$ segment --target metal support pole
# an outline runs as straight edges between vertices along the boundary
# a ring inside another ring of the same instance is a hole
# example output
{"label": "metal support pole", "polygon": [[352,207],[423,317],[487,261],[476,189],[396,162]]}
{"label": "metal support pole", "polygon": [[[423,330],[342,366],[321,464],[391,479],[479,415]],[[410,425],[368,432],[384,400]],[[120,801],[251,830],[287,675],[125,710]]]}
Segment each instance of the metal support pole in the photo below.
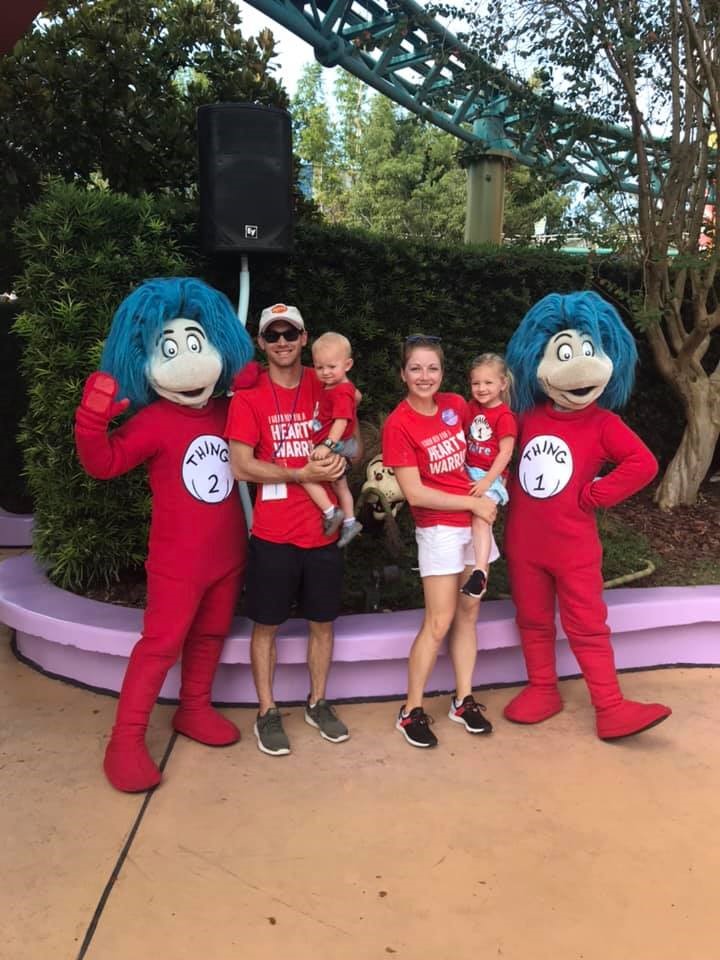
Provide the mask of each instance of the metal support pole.
{"label": "metal support pole", "polygon": [[503,237],[504,196],[505,182],[505,159],[501,156],[487,155],[469,162],[468,169],[466,215],[464,241],[468,244],[501,244]]}
{"label": "metal support pole", "polygon": [[[238,319],[242,325],[246,327],[249,301],[250,283],[248,260],[246,255],[241,256],[241,268],[239,280]],[[247,483],[243,481],[238,484],[239,491],[248,530],[252,528],[253,507]]]}

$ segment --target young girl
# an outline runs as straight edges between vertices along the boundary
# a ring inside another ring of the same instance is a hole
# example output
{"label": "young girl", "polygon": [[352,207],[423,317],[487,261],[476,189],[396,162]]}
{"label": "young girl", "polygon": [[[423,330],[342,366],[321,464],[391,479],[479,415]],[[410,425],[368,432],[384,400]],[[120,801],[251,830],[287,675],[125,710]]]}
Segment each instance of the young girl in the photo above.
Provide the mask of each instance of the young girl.
{"label": "young girl", "polygon": [[382,442],[383,463],[395,470],[396,479],[412,511],[416,527],[419,571],[422,579],[425,609],[423,622],[408,657],[408,696],[395,725],[410,745],[422,748],[434,747],[438,741],[430,727],[431,719],[423,709],[424,692],[446,633],[457,686],[447,714],[452,721],[463,725],[470,734],[488,734],[493,727],[472,695],[472,679],[477,656],[476,624],[480,602],[459,594],[460,578],[477,565],[471,552],[471,517],[478,516],[491,525],[497,506],[487,498],[469,495],[465,470],[466,444],[462,421],[466,401],[458,394],[440,392],[445,362],[439,337],[412,335],[405,340],[401,354],[401,376],[408,393],[384,422]]}
{"label": "young girl", "polygon": [[[486,353],[474,358],[470,370],[470,386],[472,398],[468,401],[464,418],[467,445],[466,468],[473,483],[470,489],[472,496],[486,496],[496,504],[507,505],[508,495],[505,487],[506,469],[512,456],[517,430],[517,421],[509,407],[511,376],[504,359],[497,354]],[[472,538],[475,556],[475,569],[461,588],[461,592],[469,597],[480,598],[486,591],[489,558],[492,540],[492,525],[475,515],[472,521]]]}

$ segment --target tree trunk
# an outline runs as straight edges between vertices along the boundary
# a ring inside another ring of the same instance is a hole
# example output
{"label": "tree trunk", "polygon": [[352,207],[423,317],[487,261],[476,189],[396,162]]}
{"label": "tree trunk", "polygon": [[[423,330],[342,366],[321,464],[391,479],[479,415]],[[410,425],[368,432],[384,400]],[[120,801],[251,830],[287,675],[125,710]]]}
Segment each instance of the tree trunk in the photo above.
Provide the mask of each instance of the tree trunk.
{"label": "tree trunk", "polygon": [[655,501],[662,510],[669,510],[677,506],[690,506],[696,504],[699,487],[709,471],[720,432],[720,422],[717,413],[720,402],[720,392],[712,382],[707,379],[685,385],[686,405],[686,426],[680,444],[655,493]]}

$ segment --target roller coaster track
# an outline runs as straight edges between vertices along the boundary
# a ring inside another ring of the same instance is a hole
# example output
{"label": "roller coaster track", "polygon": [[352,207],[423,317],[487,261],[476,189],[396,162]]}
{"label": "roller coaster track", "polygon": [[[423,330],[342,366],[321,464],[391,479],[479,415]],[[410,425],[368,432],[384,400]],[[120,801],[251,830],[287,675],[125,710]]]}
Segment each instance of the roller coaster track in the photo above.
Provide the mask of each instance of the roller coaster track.
{"label": "roller coaster track", "polygon": [[[578,181],[632,193],[637,192],[637,154],[631,131],[567,109],[489,64],[412,0],[245,0],[312,46],[317,60],[327,68],[338,65],[412,113],[464,141],[468,159],[503,156],[551,175],[558,182]],[[651,171],[660,180],[668,158],[668,141],[661,139],[645,141]]]}

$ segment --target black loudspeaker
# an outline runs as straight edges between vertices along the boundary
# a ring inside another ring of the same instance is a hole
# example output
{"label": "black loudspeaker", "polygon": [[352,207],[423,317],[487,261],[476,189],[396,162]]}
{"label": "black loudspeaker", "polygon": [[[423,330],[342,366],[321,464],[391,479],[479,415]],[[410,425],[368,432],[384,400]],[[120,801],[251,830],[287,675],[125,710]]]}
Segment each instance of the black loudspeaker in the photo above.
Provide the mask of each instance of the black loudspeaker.
{"label": "black loudspeaker", "polygon": [[201,215],[201,242],[206,253],[286,253],[292,249],[292,140],[290,115],[284,110],[252,104],[230,102],[203,106],[198,109],[199,181]]}

